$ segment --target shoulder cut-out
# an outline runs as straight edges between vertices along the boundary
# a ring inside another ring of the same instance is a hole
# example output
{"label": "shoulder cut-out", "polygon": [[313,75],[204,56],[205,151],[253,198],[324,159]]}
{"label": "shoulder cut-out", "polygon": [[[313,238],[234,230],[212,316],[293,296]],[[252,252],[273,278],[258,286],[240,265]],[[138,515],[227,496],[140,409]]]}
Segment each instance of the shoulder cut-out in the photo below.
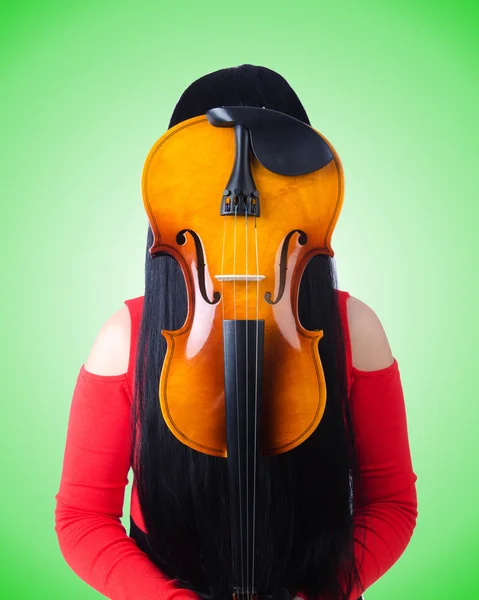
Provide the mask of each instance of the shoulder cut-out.
{"label": "shoulder cut-out", "polygon": [[101,327],[95,339],[86,362],[84,366],[87,371],[93,374],[104,375],[119,375],[127,373],[130,347],[130,332],[131,324],[129,311],[127,306],[125,305],[109,317]]}
{"label": "shoulder cut-out", "polygon": [[394,358],[385,331],[379,318],[372,308],[354,296],[349,295],[347,299],[347,314],[351,344],[352,362],[354,368],[363,371],[374,371],[379,369],[383,369],[393,364]]}

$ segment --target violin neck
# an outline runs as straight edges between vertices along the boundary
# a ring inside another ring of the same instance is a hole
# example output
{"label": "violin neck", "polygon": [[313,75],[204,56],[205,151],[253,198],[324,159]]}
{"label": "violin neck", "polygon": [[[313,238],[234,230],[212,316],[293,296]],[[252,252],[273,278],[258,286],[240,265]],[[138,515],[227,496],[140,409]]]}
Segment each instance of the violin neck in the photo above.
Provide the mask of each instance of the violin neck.
{"label": "violin neck", "polygon": [[254,567],[253,556],[255,552],[255,520],[261,517],[255,513],[255,490],[256,470],[259,453],[259,434],[261,395],[263,375],[264,335],[264,320],[223,320],[223,327],[227,453],[231,524],[232,560],[232,576],[233,590],[239,598],[247,597],[254,583]]}

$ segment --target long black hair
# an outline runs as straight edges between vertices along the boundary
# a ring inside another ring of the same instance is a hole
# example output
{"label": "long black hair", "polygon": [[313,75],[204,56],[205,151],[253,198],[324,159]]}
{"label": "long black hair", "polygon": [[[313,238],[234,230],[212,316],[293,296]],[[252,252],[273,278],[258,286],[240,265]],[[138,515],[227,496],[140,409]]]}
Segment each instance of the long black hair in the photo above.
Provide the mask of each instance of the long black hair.
{"label": "long black hair", "polygon": [[[347,395],[345,346],[340,316],[334,262],[325,254],[311,259],[303,274],[299,295],[299,319],[307,330],[325,330],[319,346],[327,387],[327,405],[320,424],[312,435],[294,450],[272,457],[262,457],[257,472],[257,510],[255,543],[259,559],[255,565],[255,587],[261,592],[272,592],[281,586],[293,593],[302,590],[313,596],[326,596],[346,600],[359,577],[353,554],[353,502],[353,493],[361,498],[360,477]],[[159,404],[158,393],[159,377],[166,351],[166,341],[160,330],[178,330],[185,321],[187,310],[186,286],[179,264],[167,254],[152,258],[148,251],[153,243],[152,230],[148,227],[144,303],[138,341],[133,409],[133,421],[140,429],[133,427],[133,467],[141,510],[148,536],[150,558],[168,577],[178,580],[178,585],[193,590],[204,598],[231,594],[230,519],[228,497],[227,460],[195,451],[178,441],[165,424]],[[265,67],[245,64],[209,73],[194,82],[183,92],[171,116],[169,128],[184,120],[197,116],[216,106],[238,105],[264,107],[286,113],[310,125],[308,117],[297,95],[281,75]],[[193,388],[190,396],[193,403],[195,392]]]}

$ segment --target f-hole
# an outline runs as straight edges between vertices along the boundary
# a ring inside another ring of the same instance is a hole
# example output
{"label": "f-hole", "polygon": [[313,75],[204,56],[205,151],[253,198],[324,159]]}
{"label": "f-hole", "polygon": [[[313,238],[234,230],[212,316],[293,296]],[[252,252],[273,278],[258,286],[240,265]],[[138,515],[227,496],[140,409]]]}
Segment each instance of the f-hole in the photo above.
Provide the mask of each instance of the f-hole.
{"label": "f-hole", "polygon": [[199,236],[193,230],[187,229],[183,229],[176,235],[176,241],[178,245],[182,245],[186,243],[186,238],[185,233],[190,233],[194,239],[197,258],[198,280],[200,291],[203,298],[207,303],[212,305],[218,303],[221,297],[221,293],[217,291],[213,292],[213,299],[211,300],[207,297],[205,273],[206,265],[204,258],[203,248]]}
{"label": "f-hole", "polygon": [[283,242],[283,245],[281,250],[280,267],[280,283],[278,293],[278,297],[273,302],[271,292],[266,292],[264,296],[265,301],[270,304],[273,305],[279,302],[284,294],[286,278],[287,262],[288,249],[290,240],[294,233],[298,233],[299,235],[298,241],[301,245],[305,245],[307,242],[307,236],[305,232],[301,230],[293,230],[287,234],[287,235]]}

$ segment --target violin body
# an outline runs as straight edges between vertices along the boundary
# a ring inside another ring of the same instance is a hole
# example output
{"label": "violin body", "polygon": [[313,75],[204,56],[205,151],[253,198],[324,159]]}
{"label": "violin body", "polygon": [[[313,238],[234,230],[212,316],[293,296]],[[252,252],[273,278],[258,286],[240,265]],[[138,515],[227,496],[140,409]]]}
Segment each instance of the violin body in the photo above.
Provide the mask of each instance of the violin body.
{"label": "violin body", "polygon": [[219,107],[177,124],[162,135],[150,151],[143,168],[142,195],[154,239],[149,251],[152,258],[167,253],[180,264],[187,288],[188,310],[184,324],[176,331],[162,330],[168,347],[159,380],[158,392],[161,411],[168,428],[179,441],[197,451],[227,459],[231,518],[232,571],[229,577],[232,600],[290,600],[289,589],[257,590],[255,586],[255,539],[256,475],[259,457],[271,457],[294,449],[314,433],[325,411],[327,395],[325,378],[320,356],[320,346],[324,331],[307,331],[298,319],[298,298],[302,274],[310,259],[318,253],[334,256],[330,240],[342,206],[344,185],[340,160],[328,141],[311,126],[280,112],[252,107]]}
{"label": "violin body", "polygon": [[230,127],[213,127],[203,115],[182,122],[168,130],[155,144],[148,155],[143,172],[143,200],[154,236],[150,254],[168,253],[178,261],[185,279],[188,298],[188,313],[183,326],[175,331],[161,331],[167,341],[167,350],[159,385],[161,409],[170,430],[181,442],[199,451],[216,456],[227,457],[223,323],[227,320],[264,321],[264,347],[262,377],[261,413],[258,425],[258,438],[261,455],[274,455],[293,449],[310,436],[321,420],[326,404],[326,387],[318,347],[324,331],[307,331],[298,319],[298,295],[302,273],[313,255],[322,253],[334,256],[329,242],[342,205],[343,194],[341,162],[332,149],[333,159],[321,169],[304,175],[282,176],[267,170],[251,152],[251,173],[261,196],[261,216],[220,216],[219,204],[235,160],[234,130]]}

